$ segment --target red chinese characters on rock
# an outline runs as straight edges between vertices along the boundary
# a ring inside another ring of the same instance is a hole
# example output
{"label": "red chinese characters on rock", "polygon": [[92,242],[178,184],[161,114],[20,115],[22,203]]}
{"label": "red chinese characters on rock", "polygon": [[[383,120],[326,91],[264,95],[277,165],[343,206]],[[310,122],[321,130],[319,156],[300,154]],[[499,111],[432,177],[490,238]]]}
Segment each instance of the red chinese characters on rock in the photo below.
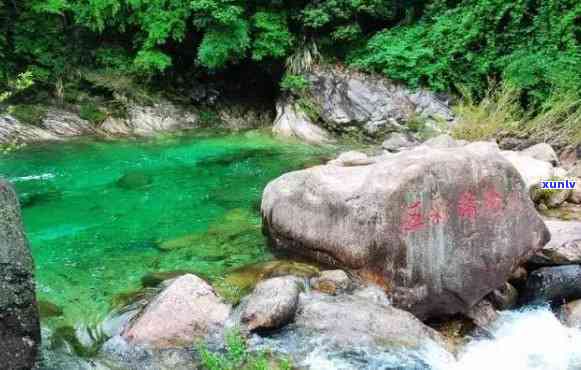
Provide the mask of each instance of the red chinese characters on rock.
{"label": "red chinese characters on rock", "polygon": [[487,209],[494,214],[496,214],[502,210],[503,204],[502,197],[500,193],[492,186],[485,191],[484,196],[484,202],[486,209]]}
{"label": "red chinese characters on rock", "polygon": [[423,221],[422,212],[422,205],[420,201],[415,201],[405,207],[404,214],[401,226],[401,232],[413,232],[422,229],[425,225]]}
{"label": "red chinese characters on rock", "polygon": [[475,195],[471,192],[467,191],[462,193],[459,198],[457,207],[458,215],[461,218],[473,220],[476,218],[477,212],[477,203]]}
{"label": "red chinese characters on rock", "polygon": [[429,214],[429,219],[432,224],[438,224],[446,222],[448,218],[446,203],[440,198],[435,198],[432,203],[432,208]]}

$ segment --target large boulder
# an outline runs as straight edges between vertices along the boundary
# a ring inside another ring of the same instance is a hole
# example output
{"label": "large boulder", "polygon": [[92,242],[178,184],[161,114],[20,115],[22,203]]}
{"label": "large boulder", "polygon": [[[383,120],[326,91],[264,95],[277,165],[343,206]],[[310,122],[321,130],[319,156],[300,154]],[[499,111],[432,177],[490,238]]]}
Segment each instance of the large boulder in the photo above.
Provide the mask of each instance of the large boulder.
{"label": "large boulder", "polygon": [[230,305],[224,303],[221,298],[217,296],[213,288],[203,280],[192,274],[186,274],[174,280],[156,297],[148,304],[140,315],[129,327],[125,329],[122,336],[131,344],[143,345],[154,348],[175,348],[191,345],[211,334],[219,333],[223,328],[224,324],[230,313],[231,309]]}
{"label": "large boulder", "polygon": [[581,264],[581,222],[577,221],[567,221],[547,220],[545,222],[551,234],[551,240],[538,252],[528,260],[530,264],[547,266],[554,265]]}
{"label": "large boulder", "polygon": [[33,261],[23,229],[19,205],[15,192],[8,183],[0,179],[0,367],[7,370],[20,370],[33,368],[36,360],[40,341],[40,333],[39,318],[35,294],[34,269]]}
{"label": "large boulder", "polygon": [[376,76],[334,68],[320,68],[313,71],[307,76],[312,85],[310,93],[320,109],[320,117],[332,131],[343,132],[349,132],[354,129],[369,137],[381,138],[388,132],[404,130],[410,122],[420,119],[425,121],[430,127],[437,128],[441,122],[451,122],[454,118],[447,101],[430,92],[423,90],[414,91],[380,76]]}
{"label": "large boulder", "polygon": [[446,149],[421,148],[391,155],[370,165],[353,167],[321,166],[285,174],[267,185],[264,191],[262,203],[263,225],[271,246],[278,251],[302,256],[354,271],[365,279],[382,284],[388,289],[395,305],[410,310],[421,317],[465,312],[491,291],[503,284],[515,268],[543,246],[549,240],[549,232],[535,210],[519,173],[504,159],[495,145],[487,143],[475,143],[460,148]]}
{"label": "large boulder", "polygon": [[304,112],[294,103],[286,100],[277,103],[277,115],[274,122],[273,133],[277,136],[285,138],[295,138],[310,144],[321,145],[331,143],[334,141],[329,133],[324,129],[314,124],[305,112]]}

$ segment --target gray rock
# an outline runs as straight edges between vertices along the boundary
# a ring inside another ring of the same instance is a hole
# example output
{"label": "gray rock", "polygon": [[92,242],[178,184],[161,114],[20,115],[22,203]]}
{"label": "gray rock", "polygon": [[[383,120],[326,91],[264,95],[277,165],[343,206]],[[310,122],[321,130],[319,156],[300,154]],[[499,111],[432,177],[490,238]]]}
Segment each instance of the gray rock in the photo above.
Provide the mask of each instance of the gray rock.
{"label": "gray rock", "polygon": [[490,301],[497,310],[508,310],[513,308],[517,305],[518,301],[518,292],[516,288],[507,282],[500,288],[496,289],[487,296],[487,300]]}
{"label": "gray rock", "polygon": [[542,267],[530,273],[521,295],[521,303],[526,304],[543,304],[547,302],[555,304],[559,304],[566,300],[573,300],[581,298],[581,265],[563,265],[565,266]]}
{"label": "gray rock", "polygon": [[518,152],[510,151],[501,151],[502,155],[515,167],[522,177],[526,184],[528,189],[530,189],[541,181],[551,179],[555,174],[554,168],[550,163],[536,159]]}
{"label": "gray rock", "polygon": [[295,325],[300,329],[313,332],[327,340],[331,340],[345,346],[362,346],[377,345],[385,347],[401,347],[410,349],[422,347],[428,340],[445,347],[447,346],[443,338],[434,330],[428,327],[408,312],[389,306],[376,304],[368,300],[349,295],[332,296],[318,293],[311,294],[301,294],[299,307],[295,321]]}
{"label": "gray rock", "polygon": [[465,315],[472,320],[474,324],[481,328],[486,328],[498,318],[498,314],[494,306],[489,300],[483,299],[471,308]]}
{"label": "gray rock", "polygon": [[551,239],[543,248],[530,258],[529,263],[536,265],[547,266],[573,264],[581,264],[581,222],[577,221],[565,221],[547,220],[545,223],[551,234]]}
{"label": "gray rock", "polygon": [[311,286],[315,289],[322,292],[330,294],[334,294],[346,292],[352,288],[352,282],[348,275],[342,270],[328,270],[322,272],[319,276],[311,279]]}
{"label": "gray rock", "polygon": [[542,161],[548,162],[555,167],[559,165],[559,160],[557,155],[553,148],[549,144],[545,143],[541,143],[534,145],[525,149],[521,151],[522,154]]}
{"label": "gray rock", "polygon": [[361,298],[369,301],[375,304],[386,306],[390,306],[391,303],[384,289],[374,284],[370,284],[355,290],[352,294],[355,297]]}
{"label": "gray rock", "polygon": [[31,369],[35,364],[41,339],[40,332],[39,317],[35,295],[34,264],[23,228],[19,204],[15,192],[8,183],[0,178],[0,323],[0,365],[3,369],[12,370]]}
{"label": "gray rock", "polygon": [[390,152],[398,152],[402,150],[410,148],[419,144],[411,135],[399,132],[394,132],[387,135],[386,139],[382,142],[382,148]]}
{"label": "gray rock", "polygon": [[544,202],[548,208],[557,208],[563,204],[570,197],[572,193],[572,190],[568,189],[566,190],[558,190],[550,192],[549,196],[544,200]]}
{"label": "gray rock", "polygon": [[465,312],[489,293],[506,281],[515,265],[525,261],[548,241],[549,234],[527,195],[523,181],[514,167],[501,156],[495,145],[487,143],[474,143],[461,148],[445,149],[420,148],[396,154],[372,165],[355,167],[321,166],[285,174],[267,185],[263,193],[262,208],[264,228],[271,246],[276,251],[298,255],[352,271],[366,280],[388,286],[393,303],[423,317]]}
{"label": "gray rock", "polygon": [[368,165],[374,163],[375,159],[369,157],[364,153],[359,152],[355,151],[348,151],[350,152],[345,152],[341,154],[335,159],[328,162],[329,165],[343,166],[346,167],[355,166]]}
{"label": "gray rock", "polygon": [[577,161],[571,168],[568,172],[567,175],[567,177],[581,178],[581,161]]}
{"label": "gray rock", "polygon": [[277,105],[277,115],[274,122],[273,133],[277,136],[285,138],[295,138],[310,144],[320,145],[334,142],[334,140],[326,130],[312,123],[307,114],[292,102],[284,101],[280,101]]}
{"label": "gray rock", "polygon": [[413,91],[382,77],[330,68],[322,68],[312,72],[308,77],[312,84],[311,94],[315,99],[320,107],[321,117],[333,131],[348,132],[352,127],[370,137],[381,138],[386,132],[395,131],[402,131],[407,123],[418,117],[426,121],[429,126],[436,128],[439,122],[451,122],[454,118],[447,101],[439,99],[436,95],[424,90]]}
{"label": "gray rock", "polygon": [[241,322],[251,331],[278,328],[292,321],[294,317],[298,304],[301,288],[299,279],[291,276],[273,278],[260,282],[256,287],[248,299],[241,315]]}
{"label": "gray rock", "polygon": [[177,348],[191,345],[211,334],[221,331],[230,313],[231,307],[223,302],[216,294],[213,288],[203,280],[192,274],[185,274],[170,282],[164,290],[148,304],[139,316],[129,327],[125,329],[122,335],[125,340],[131,344],[142,345],[154,348]]}
{"label": "gray rock", "polygon": [[421,145],[423,145],[432,148],[444,149],[445,148],[453,148],[461,146],[461,144],[455,140],[450,136],[446,134],[442,134],[442,135],[437,136],[426,141]]}

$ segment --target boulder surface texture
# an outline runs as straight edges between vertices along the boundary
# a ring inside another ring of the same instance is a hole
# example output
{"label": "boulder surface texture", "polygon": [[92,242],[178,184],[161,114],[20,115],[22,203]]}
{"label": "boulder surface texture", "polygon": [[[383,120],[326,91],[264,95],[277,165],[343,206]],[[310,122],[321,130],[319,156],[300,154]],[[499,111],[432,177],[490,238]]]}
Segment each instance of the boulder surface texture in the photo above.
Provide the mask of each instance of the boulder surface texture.
{"label": "boulder surface texture", "polygon": [[0,368],[7,370],[16,370],[31,369],[35,363],[40,342],[40,331],[38,311],[35,295],[34,270],[33,261],[23,229],[21,218],[20,209],[15,192],[8,183],[0,179]]}
{"label": "boulder surface texture", "polygon": [[445,149],[420,148],[384,157],[371,165],[354,167],[320,166],[285,174],[268,184],[264,191],[262,203],[263,226],[271,247],[277,251],[299,255],[355,272],[365,279],[383,285],[395,305],[409,310],[420,317],[466,312],[487,294],[502,285],[514,269],[542,247],[549,239],[549,232],[535,210],[519,172],[501,155],[494,143],[476,143],[461,147]]}

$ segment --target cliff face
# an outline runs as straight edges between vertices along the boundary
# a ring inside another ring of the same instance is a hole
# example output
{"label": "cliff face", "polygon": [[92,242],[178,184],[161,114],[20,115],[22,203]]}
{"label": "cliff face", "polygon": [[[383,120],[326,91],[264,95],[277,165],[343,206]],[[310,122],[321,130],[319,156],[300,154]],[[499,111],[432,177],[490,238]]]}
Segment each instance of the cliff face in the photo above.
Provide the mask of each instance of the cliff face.
{"label": "cliff face", "polygon": [[35,296],[34,265],[26,237],[23,230],[19,204],[15,192],[8,183],[0,179],[0,363],[3,369],[10,370],[16,370],[31,369],[35,363],[40,342],[40,332],[39,319]]}

